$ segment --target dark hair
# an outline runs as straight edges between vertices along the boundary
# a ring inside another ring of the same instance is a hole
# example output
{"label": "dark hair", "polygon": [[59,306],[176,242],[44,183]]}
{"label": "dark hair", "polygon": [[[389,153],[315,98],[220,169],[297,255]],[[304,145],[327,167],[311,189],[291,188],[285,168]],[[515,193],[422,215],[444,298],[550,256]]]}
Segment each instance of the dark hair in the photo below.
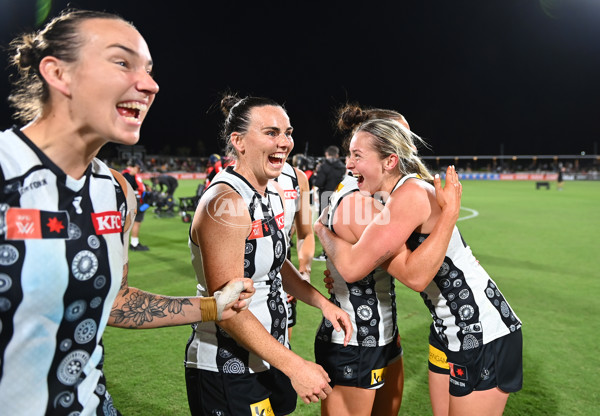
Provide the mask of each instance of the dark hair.
{"label": "dark hair", "polygon": [[80,24],[85,20],[98,18],[120,20],[133,25],[117,15],[104,12],[84,10],[66,9],[37,32],[26,33],[12,40],[9,45],[10,58],[9,64],[17,69],[16,77],[10,77],[13,82],[13,90],[8,99],[10,105],[14,110],[14,118],[24,123],[28,122],[41,115],[43,108],[49,97],[49,90],[46,82],[39,72],[39,66],[42,59],[47,56],[53,56],[66,62],[73,62],[77,60],[79,51],[83,42],[79,29]]}
{"label": "dark hair", "polygon": [[339,157],[339,149],[338,147],[334,145],[330,145],[325,149],[325,153],[330,156],[335,157]]}
{"label": "dark hair", "polygon": [[353,131],[361,124],[369,120],[376,119],[401,119],[408,127],[408,123],[402,114],[394,110],[375,108],[368,108],[364,109],[357,105],[353,104],[348,104],[338,110],[337,127],[341,132],[349,132]]}
{"label": "dark hair", "polygon": [[235,132],[246,133],[248,130],[250,122],[250,113],[252,109],[256,107],[271,106],[279,107],[285,110],[284,106],[269,98],[248,96],[240,99],[237,95],[225,95],[221,101],[221,110],[226,118],[223,127],[221,138],[224,140],[226,148],[224,153],[235,158],[235,152],[230,140],[230,135]]}
{"label": "dark hair", "polygon": [[346,139],[344,140],[343,147],[347,149],[352,135],[358,128],[362,124],[370,120],[379,119],[387,119],[402,120],[402,124],[405,124],[405,127],[409,128],[408,122],[402,114],[394,110],[375,108],[362,108],[356,104],[347,104],[338,110],[337,119],[337,129],[346,134]]}

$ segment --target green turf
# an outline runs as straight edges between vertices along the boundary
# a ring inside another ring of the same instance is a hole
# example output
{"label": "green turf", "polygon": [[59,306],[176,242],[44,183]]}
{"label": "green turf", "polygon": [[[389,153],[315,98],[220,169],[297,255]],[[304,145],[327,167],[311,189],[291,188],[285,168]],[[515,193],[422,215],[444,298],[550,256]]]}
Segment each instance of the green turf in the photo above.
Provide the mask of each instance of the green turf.
{"label": "green turf", "polygon": [[[464,181],[462,206],[478,211],[479,215],[458,224],[465,239],[482,265],[497,283],[524,324],[524,389],[509,398],[505,415],[600,415],[599,393],[594,374],[600,367],[598,350],[600,305],[600,243],[600,182],[565,182],[564,191],[536,189],[534,182]],[[119,410],[126,416],[188,415],[183,369],[184,348],[191,331],[188,327],[144,330],[107,329],[104,338],[106,349],[105,366],[109,389]],[[141,242],[150,246],[150,252],[130,252],[130,284],[152,292],[173,295],[194,295],[195,284],[187,243],[188,226],[178,218],[156,218],[148,211],[140,233]],[[398,322],[405,351],[406,384],[401,415],[431,415],[427,385],[427,339],[430,317],[419,295],[403,286],[397,284]],[[299,303],[298,322],[293,331],[292,348],[306,359],[313,359],[312,344],[321,315],[314,309]],[[192,196],[198,181],[181,181],[176,196]],[[295,415],[319,415],[319,405],[299,403]],[[322,276],[324,262],[313,262],[314,285],[323,292]]]}

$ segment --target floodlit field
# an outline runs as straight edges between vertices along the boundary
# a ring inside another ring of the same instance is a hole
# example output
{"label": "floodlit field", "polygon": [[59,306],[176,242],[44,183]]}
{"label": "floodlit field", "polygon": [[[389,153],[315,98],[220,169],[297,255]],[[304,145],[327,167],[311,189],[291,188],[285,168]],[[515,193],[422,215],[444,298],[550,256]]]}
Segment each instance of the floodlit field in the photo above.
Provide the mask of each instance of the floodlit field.
{"label": "floodlit field", "polygon": [[[553,182],[550,189],[535,190],[535,182],[463,181],[463,207],[465,220],[458,223],[463,236],[482,265],[496,282],[523,323],[524,347],[524,389],[510,398],[504,415],[600,415],[600,390],[595,376],[600,366],[600,300],[600,182],[565,182],[563,191],[557,191]],[[109,389],[119,410],[126,416],[188,415],[183,366],[185,344],[191,332],[189,326],[148,330],[107,329],[103,340],[106,348],[105,367]],[[195,295],[195,281],[187,245],[188,226],[178,218],[156,218],[150,209],[141,227],[140,240],[152,249],[148,252],[130,252],[130,285],[152,292],[176,296]],[[419,295],[397,283],[398,323],[405,353],[405,391],[400,415],[431,415],[427,383],[428,330],[431,318]],[[313,359],[312,345],[321,316],[315,309],[299,304],[297,325],[293,328],[292,349],[307,359]],[[193,196],[198,181],[180,181],[176,197]],[[313,262],[312,283],[323,292],[322,275],[325,262]],[[320,415],[319,404],[306,405],[300,402],[294,415]]]}

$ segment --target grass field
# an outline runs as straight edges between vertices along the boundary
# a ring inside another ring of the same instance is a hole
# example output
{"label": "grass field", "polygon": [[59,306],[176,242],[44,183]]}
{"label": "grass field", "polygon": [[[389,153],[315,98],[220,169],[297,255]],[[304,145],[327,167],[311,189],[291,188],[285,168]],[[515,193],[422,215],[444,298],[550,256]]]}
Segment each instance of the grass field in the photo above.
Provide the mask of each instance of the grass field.
{"label": "grass field", "polygon": [[[462,206],[477,211],[478,215],[458,223],[463,236],[480,262],[498,284],[524,325],[524,389],[509,398],[505,415],[600,415],[600,390],[593,375],[600,369],[600,354],[597,349],[600,342],[600,182],[566,182],[563,191],[536,189],[534,182],[464,181]],[[184,348],[191,331],[188,326],[147,330],[107,329],[104,338],[106,350],[105,363],[109,392],[113,395],[116,407],[126,416],[188,415],[183,368]],[[152,249],[148,252],[130,252],[130,285],[157,293],[181,296],[195,294],[195,281],[187,245],[188,226],[178,218],[156,218],[148,211],[140,233],[141,241]],[[405,352],[405,391],[400,415],[430,415],[427,381],[427,339],[430,316],[418,293],[397,284],[398,322]],[[313,360],[312,344],[321,317],[316,309],[298,304],[298,322],[293,331],[292,348],[302,357]],[[322,275],[325,262],[313,262],[313,285],[323,292]],[[300,402],[294,415],[320,415],[319,404],[306,405]],[[193,196],[197,181],[181,181],[176,196]],[[465,209],[464,217],[473,212]]]}

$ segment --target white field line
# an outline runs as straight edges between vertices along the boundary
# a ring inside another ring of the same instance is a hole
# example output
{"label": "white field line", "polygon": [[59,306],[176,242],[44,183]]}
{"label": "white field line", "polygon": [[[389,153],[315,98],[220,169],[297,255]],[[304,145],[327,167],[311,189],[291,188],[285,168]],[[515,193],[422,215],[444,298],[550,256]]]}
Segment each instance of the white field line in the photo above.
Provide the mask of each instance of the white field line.
{"label": "white field line", "polygon": [[460,221],[470,219],[475,217],[479,215],[479,212],[473,209],[468,208],[464,207],[461,206],[461,210],[465,210],[469,212],[470,212],[470,214],[464,217],[461,217],[457,220]]}

